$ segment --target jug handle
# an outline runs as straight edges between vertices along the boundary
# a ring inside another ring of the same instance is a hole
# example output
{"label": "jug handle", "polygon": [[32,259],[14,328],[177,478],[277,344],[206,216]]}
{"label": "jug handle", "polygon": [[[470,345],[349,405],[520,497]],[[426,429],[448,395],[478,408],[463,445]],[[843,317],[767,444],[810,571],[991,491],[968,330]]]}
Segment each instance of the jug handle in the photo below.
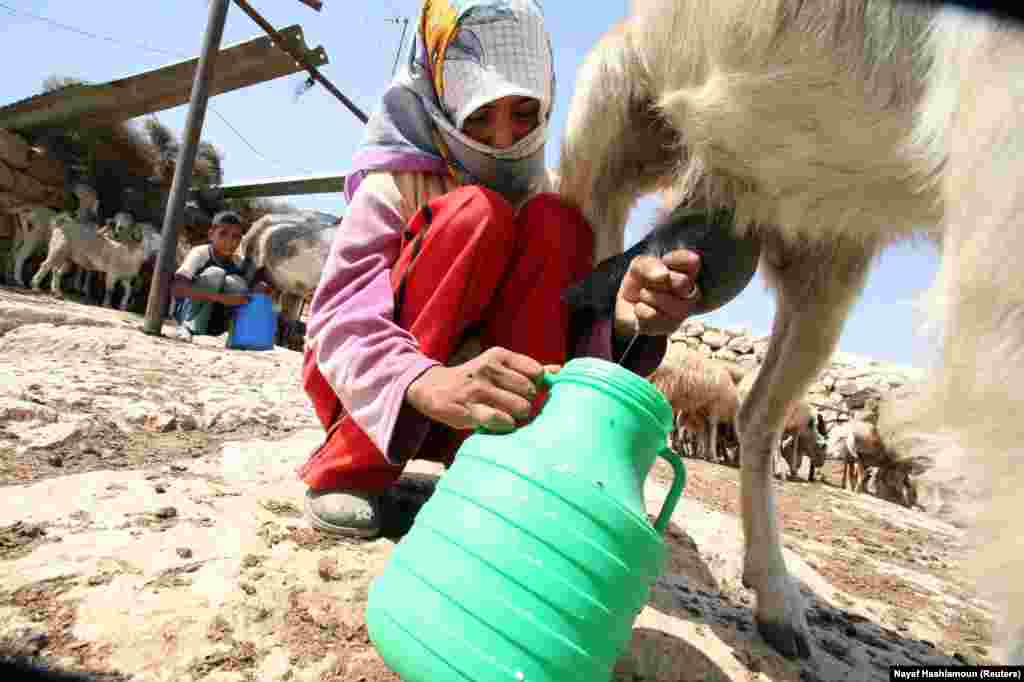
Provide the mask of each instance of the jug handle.
{"label": "jug handle", "polygon": [[668,461],[674,471],[674,475],[671,487],[666,497],[661,510],[654,524],[654,528],[659,534],[663,534],[674,511],[686,483],[686,472],[684,464],[680,458],[671,448],[665,446],[658,452],[658,456]]}
{"label": "jug handle", "polygon": [[[668,461],[674,470],[674,475],[672,484],[657,518],[654,524],[654,528],[659,534],[663,534],[680,498],[686,482],[686,472],[684,464],[678,455],[666,445],[658,452],[658,456]],[[549,389],[554,385],[556,376],[545,372],[541,377],[541,382],[544,387]]]}

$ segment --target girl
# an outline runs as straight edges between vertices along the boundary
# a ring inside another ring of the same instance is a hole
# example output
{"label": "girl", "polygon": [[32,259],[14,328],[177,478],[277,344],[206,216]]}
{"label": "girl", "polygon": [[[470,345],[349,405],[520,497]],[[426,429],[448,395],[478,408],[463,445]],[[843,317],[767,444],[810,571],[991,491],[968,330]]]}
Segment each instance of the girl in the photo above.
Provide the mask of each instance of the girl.
{"label": "girl", "polygon": [[450,463],[461,442],[478,426],[505,432],[528,420],[543,402],[538,379],[575,355],[612,358],[613,341],[621,353],[641,317],[645,331],[629,353],[630,369],[646,374],[661,361],[665,334],[676,328],[693,306],[698,257],[689,251],[635,259],[621,288],[614,320],[572,320],[560,293],[593,269],[596,243],[621,245],[622,234],[597,240],[579,211],[560,202],[544,163],[544,149],[554,96],[552,50],[537,0],[425,0],[408,67],[385,91],[344,187],[350,207],[335,240],[310,310],[303,382],[328,436],[298,472],[307,485],[306,514],[314,528],[337,534],[368,537],[379,535],[389,490],[412,456]]}

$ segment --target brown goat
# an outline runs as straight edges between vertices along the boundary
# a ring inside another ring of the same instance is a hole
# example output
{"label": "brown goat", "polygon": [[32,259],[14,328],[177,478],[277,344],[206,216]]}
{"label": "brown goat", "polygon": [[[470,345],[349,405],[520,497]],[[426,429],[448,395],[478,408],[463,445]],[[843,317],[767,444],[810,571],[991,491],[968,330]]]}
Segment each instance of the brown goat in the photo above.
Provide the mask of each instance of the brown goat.
{"label": "brown goat", "polygon": [[718,455],[717,434],[721,423],[732,422],[739,404],[735,386],[728,371],[718,363],[681,343],[670,343],[661,364],[648,378],[660,390],[673,407],[677,428],[690,432],[701,445],[705,458],[714,461]]}

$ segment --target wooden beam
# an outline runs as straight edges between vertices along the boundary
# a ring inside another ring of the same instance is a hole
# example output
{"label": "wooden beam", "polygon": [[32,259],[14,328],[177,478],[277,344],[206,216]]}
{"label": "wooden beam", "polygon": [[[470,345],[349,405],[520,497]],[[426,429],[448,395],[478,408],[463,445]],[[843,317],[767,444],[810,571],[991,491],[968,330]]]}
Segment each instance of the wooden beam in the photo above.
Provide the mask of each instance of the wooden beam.
{"label": "wooden beam", "polygon": [[[345,175],[322,175],[306,177],[289,177],[234,183],[202,191],[207,196],[230,199],[286,196],[334,193],[340,194],[344,192]],[[194,194],[202,190],[192,190]]]}

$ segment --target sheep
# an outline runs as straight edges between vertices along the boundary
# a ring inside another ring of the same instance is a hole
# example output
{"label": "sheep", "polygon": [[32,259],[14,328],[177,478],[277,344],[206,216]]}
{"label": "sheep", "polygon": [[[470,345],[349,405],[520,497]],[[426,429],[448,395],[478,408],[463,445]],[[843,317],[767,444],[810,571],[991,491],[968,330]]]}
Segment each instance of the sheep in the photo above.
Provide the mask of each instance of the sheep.
{"label": "sheep", "polygon": [[919,462],[911,458],[901,457],[876,424],[862,420],[852,420],[841,425],[834,430],[830,449],[844,464],[841,488],[861,493],[868,492],[869,479],[873,471],[874,494],[880,498],[908,507],[917,506],[917,488],[912,476],[923,473],[924,469]]}
{"label": "sheep", "polygon": [[[118,283],[122,283],[126,289],[120,305],[121,310],[126,310],[132,291],[132,282],[139,273],[143,264],[156,255],[160,247],[160,236],[151,224],[141,224],[143,237],[141,242],[128,244],[117,242],[108,236],[99,234],[96,225],[57,218],[54,223],[47,257],[32,280],[33,289],[38,290],[47,274],[53,271],[51,286],[54,295],[61,296],[60,282],[62,275],[74,264],[86,270],[103,272],[107,278],[103,306],[113,307],[113,294]],[[115,215],[115,221],[120,225],[127,225],[134,222],[130,214],[122,212]]]}
{"label": "sheep", "polygon": [[827,431],[820,413],[804,399],[795,404],[792,412],[785,425],[783,442],[780,447],[784,459],[789,466],[791,477],[796,478],[805,458],[809,461],[807,482],[814,482],[816,470],[823,466],[827,458],[826,441]]}
{"label": "sheep", "polygon": [[[796,478],[805,455],[810,461],[809,482],[814,480],[815,469],[823,466],[826,454],[818,443],[820,432],[824,427],[819,421],[818,412],[803,399],[792,402],[785,414],[779,445],[779,450],[782,460],[788,468],[788,478]],[[757,380],[760,368],[747,372],[736,388],[741,404],[749,396]],[[781,477],[783,472],[781,467],[775,467],[776,476]]]}
{"label": "sheep", "polygon": [[[25,245],[26,259],[32,255],[41,244],[45,244],[48,252],[53,233],[53,227],[56,222],[72,222],[77,218],[67,212],[56,213],[49,209],[43,209],[31,209],[22,215],[28,218],[31,229],[31,243]],[[71,187],[78,201],[77,220],[80,224],[96,225],[99,219],[100,203],[96,190],[86,183],[78,182]],[[72,286],[75,290],[87,295],[91,289],[94,272],[80,266]],[[70,264],[57,274],[59,287],[59,281],[75,264]],[[34,284],[32,288],[39,289]]]}
{"label": "sheep", "polygon": [[811,432],[808,438],[800,439],[799,444],[803,446],[804,450],[799,456],[806,457],[809,461],[808,482],[814,482],[816,471],[823,467],[827,459],[827,429],[824,418],[812,405],[813,422],[809,424]]}
{"label": "sheep", "polygon": [[648,378],[665,396],[673,407],[677,426],[694,435],[703,447],[704,456],[713,462],[718,456],[717,437],[720,423],[731,423],[739,405],[734,384],[728,371],[718,363],[689,348],[684,343],[669,343],[661,364]]}
{"label": "sheep", "polygon": [[876,495],[880,498],[908,508],[912,508],[917,505],[917,496],[916,489],[911,479],[911,472],[905,467],[896,465],[879,468],[875,476],[875,487]]}
{"label": "sheep", "polygon": [[[760,270],[777,298],[776,320],[760,376],[737,416],[742,445],[742,502],[745,543],[744,579],[757,596],[756,621],[763,638],[786,656],[810,657],[805,599],[785,566],[769,468],[788,405],[802,394],[829,357],[871,267],[884,247],[919,237],[942,244],[939,271],[926,302],[939,323],[934,371],[914,408],[922,442],[951,459],[977,467],[989,501],[974,530],[983,541],[978,564],[991,567],[980,586],[1007,611],[1001,639],[1011,663],[1024,663],[1024,593],[1015,580],[1024,568],[1024,554],[1007,552],[1020,533],[1015,524],[1024,423],[1016,414],[1024,397],[1019,356],[1024,340],[1024,283],[1017,267],[1024,253],[1024,90],[1019,86],[1024,64],[1024,28],[1006,20],[927,3],[885,3],[874,0],[636,0],[628,17],[603,37],[583,62],[572,97],[559,161],[560,195],[581,209],[593,227],[600,259],[617,254],[630,211],[642,194],[667,186],[677,187],[684,210],[692,200],[731,217],[716,232],[760,241]],[[657,228],[643,248],[656,254],[672,250],[686,235]],[[592,279],[608,278],[598,266]]]}
{"label": "sheep", "polygon": [[833,431],[831,448],[835,457],[844,463],[841,487],[857,492],[866,492],[867,472],[870,468],[882,466],[888,459],[882,440],[875,424],[861,420],[851,420],[840,425]]}

